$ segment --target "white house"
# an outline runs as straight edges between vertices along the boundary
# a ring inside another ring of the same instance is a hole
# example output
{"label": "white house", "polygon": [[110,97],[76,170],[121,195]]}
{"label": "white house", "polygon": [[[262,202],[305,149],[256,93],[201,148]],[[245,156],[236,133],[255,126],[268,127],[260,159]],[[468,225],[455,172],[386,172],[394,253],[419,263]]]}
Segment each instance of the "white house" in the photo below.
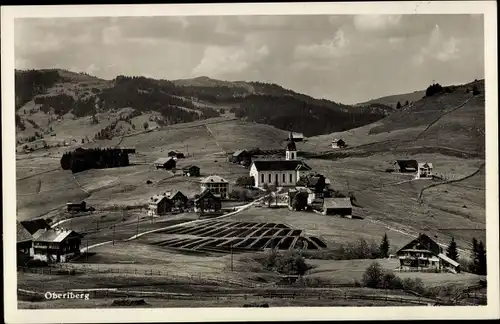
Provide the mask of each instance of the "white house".
{"label": "white house", "polygon": [[211,192],[217,197],[225,199],[228,196],[230,188],[229,182],[223,178],[219,176],[215,175],[211,175],[201,180],[201,192],[202,192],[208,189]]}
{"label": "white house", "polygon": [[334,148],[343,148],[345,146],[345,142],[341,139],[333,139],[332,142],[331,147]]}
{"label": "white house", "polygon": [[286,148],[286,160],[253,160],[250,169],[250,176],[254,178],[256,187],[261,187],[265,185],[291,186],[295,186],[300,177],[305,173],[307,173],[313,169],[302,161],[297,159],[297,152],[295,144],[293,141],[289,141]]}
{"label": "white house", "polygon": [[418,163],[418,167],[417,171],[416,176],[417,179],[424,178],[432,178],[432,173],[433,167],[432,163]]}

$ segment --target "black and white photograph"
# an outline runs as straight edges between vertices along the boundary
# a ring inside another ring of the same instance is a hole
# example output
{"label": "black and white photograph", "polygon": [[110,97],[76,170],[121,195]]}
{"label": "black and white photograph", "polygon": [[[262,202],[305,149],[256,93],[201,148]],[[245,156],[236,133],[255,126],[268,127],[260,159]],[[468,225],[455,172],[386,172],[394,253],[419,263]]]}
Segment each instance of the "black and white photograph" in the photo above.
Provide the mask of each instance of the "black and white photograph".
{"label": "black and white photograph", "polygon": [[94,310],[104,311],[92,321],[172,320],[296,319],[362,319],[498,317],[498,131],[496,3],[489,1],[457,2],[384,2],[380,3],[145,5],[2,7],[2,140],[5,289],[4,298],[12,323],[80,322]]}

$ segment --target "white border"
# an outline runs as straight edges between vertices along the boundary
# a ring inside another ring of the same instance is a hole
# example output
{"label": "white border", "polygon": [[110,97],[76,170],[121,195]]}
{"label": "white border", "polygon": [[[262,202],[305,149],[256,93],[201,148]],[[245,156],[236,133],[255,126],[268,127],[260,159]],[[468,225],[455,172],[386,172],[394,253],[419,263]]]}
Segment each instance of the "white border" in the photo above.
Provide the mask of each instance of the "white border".
{"label": "white border", "polygon": [[[319,3],[219,4],[151,5],[26,6],[1,7],[2,121],[3,209],[4,234],[4,250],[5,322],[10,323],[54,323],[59,322],[72,323],[85,321],[91,323],[120,322],[142,322],[230,321],[294,320],[409,319],[474,319],[499,318],[499,254],[498,231],[499,227],[498,212],[498,128],[497,57],[496,30],[497,22],[495,1],[458,1],[434,2],[419,2]],[[194,312],[187,308],[159,309],[122,309],[118,312],[112,309],[17,310],[17,279],[15,265],[15,230],[16,208],[15,152],[14,99],[14,67],[13,24],[14,18],[39,17],[67,17],[189,15],[244,15],[362,14],[437,14],[484,13],[485,33],[486,129],[486,189],[488,273],[488,306],[462,307],[425,307],[425,311],[420,307],[307,307],[239,309],[235,308],[197,308]]]}

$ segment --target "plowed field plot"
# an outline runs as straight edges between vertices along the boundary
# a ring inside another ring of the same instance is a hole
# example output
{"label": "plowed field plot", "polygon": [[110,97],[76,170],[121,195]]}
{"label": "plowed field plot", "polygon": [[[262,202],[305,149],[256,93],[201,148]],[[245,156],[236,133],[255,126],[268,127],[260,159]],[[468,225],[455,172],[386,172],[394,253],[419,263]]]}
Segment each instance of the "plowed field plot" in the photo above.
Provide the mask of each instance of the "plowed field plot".
{"label": "plowed field plot", "polygon": [[155,242],[156,245],[171,248],[187,249],[229,253],[231,250],[235,252],[253,250],[262,250],[268,248],[279,249],[283,250],[295,248],[312,249],[314,250],[326,248],[326,244],[319,237],[306,237],[301,229],[292,228],[286,224],[274,223],[242,222],[228,221],[212,221],[201,224],[181,226],[171,229],[167,229],[159,233],[166,235],[172,235],[174,237]]}

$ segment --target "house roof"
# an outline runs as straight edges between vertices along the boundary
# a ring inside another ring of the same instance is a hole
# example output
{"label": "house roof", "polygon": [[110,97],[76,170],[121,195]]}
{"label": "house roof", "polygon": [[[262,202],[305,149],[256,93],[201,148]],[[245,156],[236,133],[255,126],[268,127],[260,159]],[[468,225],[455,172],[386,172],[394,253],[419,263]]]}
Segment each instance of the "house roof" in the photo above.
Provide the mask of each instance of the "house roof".
{"label": "house roof", "polygon": [[154,160],[154,164],[162,164],[162,165],[166,163],[171,160],[175,160],[171,157],[167,157],[169,158],[158,158],[155,162]]}
{"label": "house roof", "polygon": [[41,229],[49,229],[50,227],[49,223],[44,219],[42,218],[37,218],[39,219],[35,219],[26,221],[22,221],[20,222],[23,227],[32,235]]}
{"label": "house roof", "polygon": [[432,170],[433,166],[432,163],[418,163],[418,165],[419,169],[420,167],[427,168],[431,168]]}
{"label": "house roof", "polygon": [[167,199],[167,200],[169,199],[165,196],[167,195],[155,195],[150,198],[151,203],[157,204],[160,203],[163,199]]}
{"label": "house roof", "polygon": [[172,192],[174,193],[167,194],[167,198],[169,199],[173,199],[175,196],[180,195],[183,197],[187,198],[186,194],[185,196],[181,191],[175,191],[177,192]]}
{"label": "house roof", "polygon": [[412,168],[416,170],[418,167],[418,162],[415,160],[398,160],[394,163],[396,163],[402,168]]}
{"label": "house roof", "polygon": [[291,135],[293,138],[302,138],[304,137],[303,133],[300,133],[292,132]]}
{"label": "house roof", "polygon": [[459,265],[459,263],[453,260],[444,254],[442,253],[441,253],[437,256],[442,259],[448,263],[455,267],[458,267]]}
{"label": "house roof", "polygon": [[411,248],[415,245],[419,243],[425,247],[428,251],[432,252],[436,256],[440,254],[442,250],[442,248],[432,239],[427,235],[425,234],[420,234],[419,236],[401,248],[398,252],[404,250]]}
{"label": "house roof", "polygon": [[17,242],[31,241],[32,239],[32,235],[20,222],[16,222],[16,232]]}
{"label": "house roof", "polygon": [[254,160],[253,163],[258,171],[292,171],[300,169],[307,170],[313,170],[309,166],[302,161],[298,160]]}
{"label": "house roof", "polygon": [[36,241],[53,242],[61,242],[71,235],[74,234],[81,236],[81,235],[76,232],[72,230],[58,229],[52,229],[46,230],[42,229],[38,231],[33,235],[33,239]]}
{"label": "house roof", "polygon": [[201,180],[201,183],[228,183],[228,181],[221,177],[216,175],[211,175]]}
{"label": "house roof", "polygon": [[211,198],[220,199],[214,195],[209,189],[205,189],[199,196],[199,197],[194,200],[197,201],[204,198]]}
{"label": "house roof", "polygon": [[352,206],[350,198],[325,198],[324,201],[324,207],[327,209],[337,209],[352,208]]}
{"label": "house roof", "polygon": [[336,143],[340,141],[344,142],[342,141],[344,140],[336,138],[332,140],[332,143]]}
{"label": "house roof", "polygon": [[234,152],[232,156],[235,157],[236,157],[244,153],[247,154],[249,153],[245,150],[241,149],[242,150],[238,150]]}

